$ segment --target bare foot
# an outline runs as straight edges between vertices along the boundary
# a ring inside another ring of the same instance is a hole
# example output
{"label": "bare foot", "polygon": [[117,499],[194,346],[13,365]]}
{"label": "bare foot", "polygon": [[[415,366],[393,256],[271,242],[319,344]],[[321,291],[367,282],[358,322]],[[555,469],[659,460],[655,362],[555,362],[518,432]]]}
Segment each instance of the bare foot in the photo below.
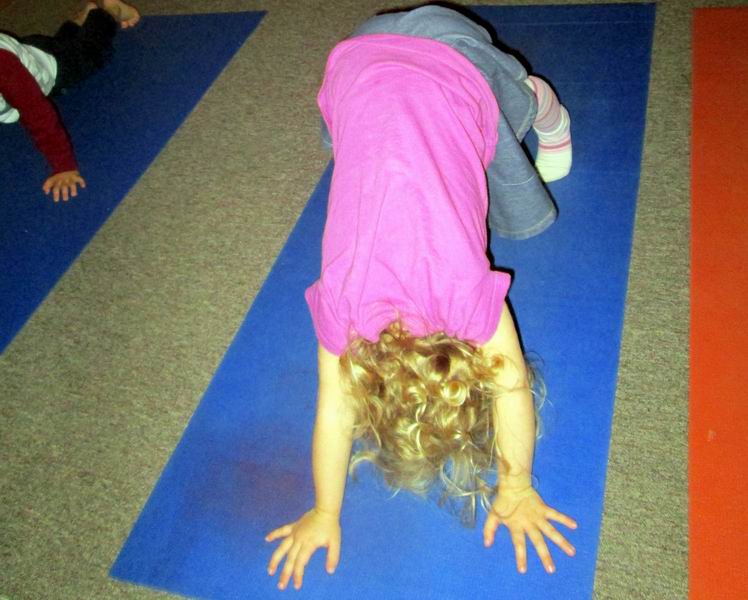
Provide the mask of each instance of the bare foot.
{"label": "bare foot", "polygon": [[97,0],[98,6],[107,12],[117,21],[118,21],[123,29],[129,28],[135,26],[139,21],[141,17],[139,11],[133,6],[121,0]]}
{"label": "bare foot", "polygon": [[72,21],[81,27],[86,20],[90,11],[98,7],[95,2],[86,2],[85,6],[81,10]]}

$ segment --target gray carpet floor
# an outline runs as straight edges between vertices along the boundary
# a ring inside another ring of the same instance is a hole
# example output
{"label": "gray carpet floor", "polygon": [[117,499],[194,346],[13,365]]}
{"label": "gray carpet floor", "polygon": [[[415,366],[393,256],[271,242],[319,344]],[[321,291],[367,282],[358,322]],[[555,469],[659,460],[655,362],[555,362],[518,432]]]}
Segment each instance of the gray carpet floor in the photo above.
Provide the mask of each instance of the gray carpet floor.
{"label": "gray carpet floor", "polygon": [[[267,16],[157,158],[0,359],[0,598],[42,599],[155,598],[163,594],[113,581],[106,574],[243,318],[329,158],[320,147],[315,96],[328,50],[362,19],[392,4],[383,1],[201,0],[141,0],[139,7],[147,15],[267,9]],[[691,1],[663,0],[658,5],[646,135],[595,591],[596,598],[685,598],[687,594],[687,438],[690,55]],[[49,32],[78,6],[73,0],[4,0],[0,5],[0,27],[21,33]],[[502,4],[552,4],[526,1]]]}

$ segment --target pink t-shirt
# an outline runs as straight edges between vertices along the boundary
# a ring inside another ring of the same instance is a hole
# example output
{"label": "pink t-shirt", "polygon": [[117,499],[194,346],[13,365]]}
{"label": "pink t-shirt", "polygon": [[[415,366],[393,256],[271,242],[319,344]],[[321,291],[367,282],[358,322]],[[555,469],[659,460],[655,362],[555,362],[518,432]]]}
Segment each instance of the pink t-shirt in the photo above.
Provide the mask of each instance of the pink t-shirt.
{"label": "pink t-shirt", "polygon": [[305,293],[319,341],[328,351],[339,355],[357,335],[373,342],[393,320],[400,319],[413,335],[421,336],[440,331],[479,344],[487,342],[496,329],[510,281],[509,275],[491,270],[487,255],[487,190],[485,169],[492,159],[497,139],[498,107],[491,89],[475,66],[453,48],[431,39],[394,35],[369,35],[343,41],[330,53],[318,103],[333,140],[334,164],[322,250],[321,276]]}

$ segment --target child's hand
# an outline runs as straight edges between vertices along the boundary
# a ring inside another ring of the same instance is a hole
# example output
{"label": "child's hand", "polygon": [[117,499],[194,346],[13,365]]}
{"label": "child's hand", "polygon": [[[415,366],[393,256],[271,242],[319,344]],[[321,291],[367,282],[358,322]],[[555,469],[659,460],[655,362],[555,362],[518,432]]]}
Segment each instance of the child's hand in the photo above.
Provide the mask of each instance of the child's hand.
{"label": "child's hand", "polygon": [[557,530],[549,521],[556,521],[572,529],[576,529],[577,525],[573,519],[547,506],[531,486],[519,491],[500,491],[485,522],[484,529],[484,545],[489,548],[493,543],[496,531],[501,524],[507,525],[515,548],[516,563],[518,571],[523,574],[527,571],[526,535],[530,538],[548,574],[555,572],[555,567],[546,544],[543,534],[551,540],[570,556],[575,555],[575,549]]}
{"label": "child's hand", "polygon": [[274,575],[279,564],[286,554],[286,561],[281,573],[278,586],[281,591],[285,589],[292,574],[294,579],[294,586],[297,591],[301,587],[305,568],[313,553],[320,547],[328,547],[326,569],[331,575],[335,570],[339,560],[341,537],[341,532],[338,518],[330,514],[322,513],[316,509],[312,509],[301,517],[298,521],[288,524],[273,531],[266,536],[265,540],[269,542],[280,538],[285,538],[272,555],[268,569],[270,576]]}
{"label": "child's hand", "polygon": [[58,202],[61,195],[64,202],[71,197],[77,197],[77,184],[83,188],[87,187],[85,181],[77,170],[56,173],[48,178],[43,185],[43,192],[48,195],[52,191],[54,202]]}

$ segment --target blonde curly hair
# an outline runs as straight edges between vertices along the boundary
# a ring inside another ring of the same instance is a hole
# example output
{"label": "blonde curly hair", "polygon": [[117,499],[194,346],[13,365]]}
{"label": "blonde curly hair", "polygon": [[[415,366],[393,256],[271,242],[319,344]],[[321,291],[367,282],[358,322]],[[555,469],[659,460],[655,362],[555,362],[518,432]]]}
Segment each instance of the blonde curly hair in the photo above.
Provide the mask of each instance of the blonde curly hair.
{"label": "blonde curly hair", "polygon": [[478,502],[488,511],[494,488],[486,479],[493,470],[498,453],[494,432],[492,402],[503,391],[498,387],[496,374],[505,367],[506,359],[500,356],[488,356],[480,348],[440,332],[421,338],[414,337],[399,323],[395,322],[382,332],[378,342],[355,339],[340,357],[341,372],[354,412],[354,437],[361,442],[350,463],[351,475],[362,462],[370,462],[379,468],[387,484],[396,490],[407,489],[424,496],[437,487],[441,488],[440,505],[447,503],[460,514],[463,524],[474,525]]}

